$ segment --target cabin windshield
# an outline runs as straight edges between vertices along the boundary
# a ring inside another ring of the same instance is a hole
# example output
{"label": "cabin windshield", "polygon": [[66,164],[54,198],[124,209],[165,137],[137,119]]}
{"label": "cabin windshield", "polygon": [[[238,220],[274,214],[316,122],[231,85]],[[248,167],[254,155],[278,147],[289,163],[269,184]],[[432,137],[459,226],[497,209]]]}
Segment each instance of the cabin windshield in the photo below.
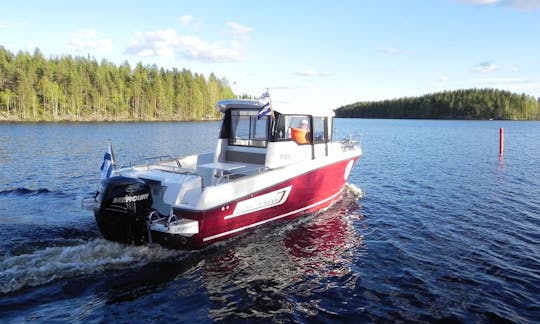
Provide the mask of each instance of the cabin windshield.
{"label": "cabin windshield", "polygon": [[268,115],[258,119],[257,114],[257,110],[246,110],[234,109],[230,111],[229,137],[228,135],[229,145],[245,146],[262,147],[266,147],[268,142],[268,135],[270,124]]}

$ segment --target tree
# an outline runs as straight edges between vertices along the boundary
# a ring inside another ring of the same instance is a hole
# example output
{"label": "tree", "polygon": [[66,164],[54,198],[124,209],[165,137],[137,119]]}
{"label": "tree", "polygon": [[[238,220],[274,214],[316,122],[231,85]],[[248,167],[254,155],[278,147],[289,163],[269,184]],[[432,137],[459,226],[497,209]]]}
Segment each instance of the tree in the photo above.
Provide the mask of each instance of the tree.
{"label": "tree", "polygon": [[376,102],[361,102],[341,107],[336,110],[336,116],[340,117],[381,118],[443,118],[466,119],[539,119],[536,99],[525,94],[518,95],[507,91],[491,89],[467,89],[461,90],[449,91],[425,95],[420,97],[395,99]]}
{"label": "tree", "polygon": [[235,97],[226,79],[219,79],[212,73],[207,80],[203,75],[184,69],[166,70],[155,65],[145,66],[139,63],[132,70],[128,62],[117,66],[106,60],[97,61],[90,57],[78,57],[64,56],[46,59],[38,48],[33,53],[21,52],[14,55],[0,45],[0,115],[4,118],[27,121],[46,120],[54,121],[59,120],[178,120],[212,118],[217,116],[214,104],[216,100]]}

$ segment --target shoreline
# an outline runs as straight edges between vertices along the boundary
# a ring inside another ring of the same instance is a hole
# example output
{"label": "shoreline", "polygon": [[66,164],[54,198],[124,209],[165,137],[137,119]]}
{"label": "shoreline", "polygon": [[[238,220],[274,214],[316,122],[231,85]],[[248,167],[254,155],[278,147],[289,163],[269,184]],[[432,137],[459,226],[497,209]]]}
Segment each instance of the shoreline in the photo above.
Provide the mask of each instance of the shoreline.
{"label": "shoreline", "polygon": [[[146,119],[104,119],[100,120],[96,119],[69,119],[47,120],[28,120],[14,119],[0,118],[0,125],[3,124],[66,124],[89,123],[148,123],[171,122],[213,122],[220,121],[223,119]],[[540,119],[487,119],[455,118],[390,118],[380,117],[376,118],[360,117],[336,117],[334,118],[345,119],[364,119],[371,120],[369,119],[396,120],[432,120],[455,121],[540,121]]]}
{"label": "shoreline", "polygon": [[76,123],[122,123],[157,122],[198,122],[215,121],[219,121],[222,119],[155,119],[83,119],[67,118],[55,120],[40,119],[36,120],[20,119],[8,118],[2,117],[0,120],[0,124],[16,123],[25,124],[29,124],[33,123],[38,124],[44,124],[51,123],[49,124]]}

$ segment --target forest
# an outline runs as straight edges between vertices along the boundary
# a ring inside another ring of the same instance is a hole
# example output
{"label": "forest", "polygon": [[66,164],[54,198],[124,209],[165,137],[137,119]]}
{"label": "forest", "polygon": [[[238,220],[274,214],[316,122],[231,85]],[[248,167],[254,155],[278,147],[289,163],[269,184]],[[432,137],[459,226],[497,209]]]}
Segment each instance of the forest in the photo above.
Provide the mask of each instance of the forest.
{"label": "forest", "polygon": [[466,89],[464,90],[446,91],[415,97],[408,97],[390,100],[371,102],[360,102],[338,108],[336,112],[336,117],[361,118],[432,119],[486,119],[523,120],[535,120],[540,119],[540,98],[536,99],[531,96],[523,94],[516,94],[508,91],[493,89]]}
{"label": "forest", "polygon": [[214,106],[217,100],[236,97],[226,78],[219,79],[213,74],[206,76],[183,69],[166,70],[155,65],[145,66],[139,63],[133,69],[127,61],[118,66],[106,60],[99,62],[89,57],[80,57],[64,56],[46,59],[38,48],[31,53],[21,51],[14,55],[0,45],[0,121],[128,121],[151,120],[199,120],[220,118],[220,114]]}

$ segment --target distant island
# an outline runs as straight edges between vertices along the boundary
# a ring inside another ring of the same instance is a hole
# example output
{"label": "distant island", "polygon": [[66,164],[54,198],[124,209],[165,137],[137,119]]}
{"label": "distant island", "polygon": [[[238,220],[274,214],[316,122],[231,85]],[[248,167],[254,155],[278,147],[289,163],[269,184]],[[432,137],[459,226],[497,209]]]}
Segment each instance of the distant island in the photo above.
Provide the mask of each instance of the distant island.
{"label": "distant island", "polygon": [[143,66],[140,62],[133,68],[126,62],[118,66],[106,60],[99,62],[89,57],[80,57],[64,56],[46,59],[38,48],[32,54],[25,52],[11,53],[0,45],[0,121],[48,122],[65,121],[113,121],[200,120],[220,118],[220,114],[215,108],[215,102],[220,99],[236,97],[226,78],[219,79],[213,74],[207,77],[184,69],[166,70],[155,65]]}
{"label": "distant island", "polygon": [[359,102],[338,108],[336,112],[336,117],[353,118],[384,118],[407,119],[473,119],[486,120],[493,119],[516,120],[540,120],[540,98],[536,99],[531,96],[523,94],[517,94],[507,91],[492,89],[466,89],[464,90],[446,91],[415,97],[410,97],[380,101]]}

